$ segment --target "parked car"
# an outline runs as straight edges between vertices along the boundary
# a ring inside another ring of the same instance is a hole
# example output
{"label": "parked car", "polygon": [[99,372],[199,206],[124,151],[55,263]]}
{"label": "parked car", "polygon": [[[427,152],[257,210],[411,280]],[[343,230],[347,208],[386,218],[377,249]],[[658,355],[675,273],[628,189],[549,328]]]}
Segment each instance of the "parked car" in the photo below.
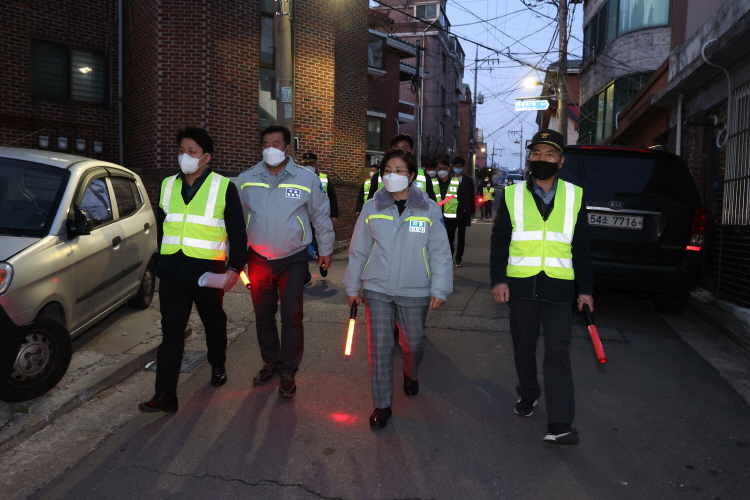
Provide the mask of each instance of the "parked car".
{"label": "parked car", "polygon": [[615,146],[568,146],[565,152],[565,161],[560,173],[561,178],[583,187],[591,231],[591,245],[596,286],[643,293],[653,298],[657,310],[664,313],[679,314],[686,308],[691,288],[695,286],[700,275],[706,219],[706,215],[691,173],[679,156],[662,151]]}
{"label": "parked car", "polygon": [[126,168],[102,161],[60,153],[16,148],[0,148],[0,400],[11,402],[25,401],[42,395],[54,387],[66,373],[72,354],[72,339],[125,303],[137,308],[148,308],[154,295],[157,250],[155,217],[142,182],[138,176]]}

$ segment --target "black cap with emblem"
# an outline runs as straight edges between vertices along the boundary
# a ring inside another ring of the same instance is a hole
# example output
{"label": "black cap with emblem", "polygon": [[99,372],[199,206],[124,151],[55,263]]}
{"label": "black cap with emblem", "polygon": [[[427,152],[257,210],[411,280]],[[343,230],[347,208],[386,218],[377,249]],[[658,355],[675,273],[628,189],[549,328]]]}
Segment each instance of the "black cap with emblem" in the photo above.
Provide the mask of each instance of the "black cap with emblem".
{"label": "black cap with emblem", "polygon": [[301,162],[304,163],[313,163],[317,161],[317,156],[313,153],[303,153]]}
{"label": "black cap with emblem", "polygon": [[542,129],[534,135],[530,143],[527,147],[527,149],[531,149],[531,147],[537,144],[547,144],[553,146],[561,152],[564,152],[565,142],[563,136],[559,132],[549,129]]}

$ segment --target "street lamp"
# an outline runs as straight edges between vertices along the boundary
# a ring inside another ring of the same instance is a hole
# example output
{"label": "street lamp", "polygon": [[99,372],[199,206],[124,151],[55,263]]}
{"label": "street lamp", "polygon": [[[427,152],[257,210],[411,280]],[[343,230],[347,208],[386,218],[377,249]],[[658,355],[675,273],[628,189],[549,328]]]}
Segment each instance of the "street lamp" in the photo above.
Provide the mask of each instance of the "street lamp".
{"label": "street lamp", "polygon": [[479,150],[483,153],[486,152],[486,148],[483,147]]}
{"label": "street lamp", "polygon": [[527,77],[524,81],[524,87],[528,88],[532,88],[536,86],[543,86],[544,84],[545,83],[539,81],[532,77]]}

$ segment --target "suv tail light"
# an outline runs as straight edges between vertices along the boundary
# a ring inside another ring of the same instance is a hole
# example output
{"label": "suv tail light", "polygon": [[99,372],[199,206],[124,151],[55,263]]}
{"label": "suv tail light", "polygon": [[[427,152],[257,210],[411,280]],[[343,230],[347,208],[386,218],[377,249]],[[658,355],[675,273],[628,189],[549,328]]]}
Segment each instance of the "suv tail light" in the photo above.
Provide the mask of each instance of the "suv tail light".
{"label": "suv tail light", "polygon": [[701,207],[694,208],[695,209],[693,222],[690,239],[688,244],[685,250],[692,251],[701,251],[704,242],[706,229],[706,211]]}

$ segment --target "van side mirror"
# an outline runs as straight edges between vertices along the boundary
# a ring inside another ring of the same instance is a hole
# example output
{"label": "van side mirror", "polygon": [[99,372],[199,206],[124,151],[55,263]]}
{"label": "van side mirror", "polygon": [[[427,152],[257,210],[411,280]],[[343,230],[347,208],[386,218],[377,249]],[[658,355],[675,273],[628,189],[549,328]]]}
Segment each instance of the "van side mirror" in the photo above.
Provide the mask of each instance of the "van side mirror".
{"label": "van side mirror", "polygon": [[94,228],[94,222],[87,210],[79,208],[75,203],[71,208],[67,222],[68,228],[68,233],[71,238],[78,236],[90,234],[92,229]]}

